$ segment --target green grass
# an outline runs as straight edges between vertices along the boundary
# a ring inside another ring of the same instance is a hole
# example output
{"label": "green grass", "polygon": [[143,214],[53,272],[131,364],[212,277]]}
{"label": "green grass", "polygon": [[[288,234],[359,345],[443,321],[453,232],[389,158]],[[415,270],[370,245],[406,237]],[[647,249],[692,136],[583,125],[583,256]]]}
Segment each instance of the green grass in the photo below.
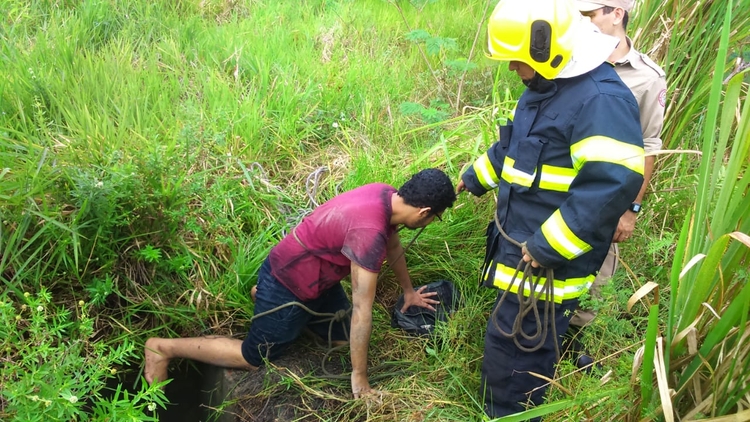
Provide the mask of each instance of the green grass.
{"label": "green grass", "polygon": [[700,149],[700,135],[695,133],[701,125],[696,125],[696,119],[705,119],[713,74],[705,70],[713,68],[715,55],[720,45],[721,30],[727,6],[732,10],[728,43],[729,48],[728,55],[718,70],[726,79],[738,64],[750,61],[747,46],[750,36],[750,11],[742,1],[685,2],[672,0],[658,1],[646,0],[638,3],[630,22],[630,32],[641,51],[647,54],[661,65],[667,74],[668,92],[665,124],[662,133],[665,149]]}
{"label": "green grass", "polygon": [[[513,74],[483,58],[484,30],[480,24],[489,4],[479,1],[307,1],[291,2],[215,0],[170,2],[33,0],[0,2],[0,275],[9,325],[22,335],[34,320],[21,306],[30,300],[23,294],[50,291],[61,316],[46,327],[66,341],[81,336],[66,323],[80,320],[78,301],[84,300],[91,326],[91,342],[112,348],[124,342],[140,346],[148,336],[188,336],[208,333],[242,335],[253,312],[248,292],[268,251],[315,203],[374,180],[399,185],[422,167],[440,166],[456,181],[462,169],[495,140],[494,122],[509,112],[523,87]],[[370,358],[374,362],[385,360],[408,363],[407,373],[378,382],[389,393],[381,406],[369,408],[344,396],[330,400],[320,417],[329,420],[484,420],[478,383],[485,327],[495,292],[477,287],[477,274],[484,252],[484,230],[493,210],[492,199],[463,196],[442,222],[429,227],[406,255],[415,285],[446,277],[456,282],[467,302],[434,341],[408,339],[389,327],[389,310],[400,290],[390,274],[379,285]],[[549,396],[548,420],[615,419],[637,416],[632,404],[641,398],[639,381],[630,374],[635,351],[642,344],[648,325],[648,308],[625,309],[628,297],[648,280],[660,283],[661,304],[669,303],[670,270],[686,213],[695,201],[698,157],[683,154],[661,158],[637,229],[638,241],[622,245],[623,259],[630,271],[621,268],[609,287],[595,324],[583,333],[583,341],[606,369],[590,378],[564,362]],[[708,91],[669,62],[670,90],[697,88],[683,121],[670,120],[670,145],[699,145]],[[38,402],[12,402],[3,395],[2,419],[33,413]],[[324,393],[320,380],[302,378],[301,399]],[[21,350],[4,337],[5,359],[22,363]],[[318,189],[309,192],[306,182],[324,165]],[[709,14],[718,26],[722,17],[713,2]],[[746,38],[734,31],[730,51]],[[16,376],[4,376],[0,382],[23,385]],[[67,379],[64,373],[47,382],[62,386]],[[672,36],[675,48],[693,38]],[[658,415],[658,399],[643,414]],[[641,7],[650,11],[656,2],[647,1]],[[61,408],[77,404],[58,399]],[[721,404],[731,413],[731,398]],[[87,362],[84,346],[79,363]]]}

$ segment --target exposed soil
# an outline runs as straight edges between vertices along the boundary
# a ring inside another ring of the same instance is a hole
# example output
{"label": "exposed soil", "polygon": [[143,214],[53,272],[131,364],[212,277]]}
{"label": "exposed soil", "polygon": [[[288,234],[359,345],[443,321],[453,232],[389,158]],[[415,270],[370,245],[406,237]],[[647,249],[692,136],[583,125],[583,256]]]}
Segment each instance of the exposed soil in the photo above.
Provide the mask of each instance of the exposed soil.
{"label": "exposed soil", "polygon": [[[312,340],[305,338],[296,342],[283,357],[255,371],[224,370],[225,385],[227,400],[236,400],[235,404],[225,410],[234,415],[233,419],[224,417],[222,421],[284,422],[291,421],[321,420],[322,415],[340,406],[350,398],[349,375],[339,375],[350,371],[348,349],[333,352],[327,357],[324,370],[322,363],[326,348],[315,344]],[[298,380],[304,379],[304,384]]]}

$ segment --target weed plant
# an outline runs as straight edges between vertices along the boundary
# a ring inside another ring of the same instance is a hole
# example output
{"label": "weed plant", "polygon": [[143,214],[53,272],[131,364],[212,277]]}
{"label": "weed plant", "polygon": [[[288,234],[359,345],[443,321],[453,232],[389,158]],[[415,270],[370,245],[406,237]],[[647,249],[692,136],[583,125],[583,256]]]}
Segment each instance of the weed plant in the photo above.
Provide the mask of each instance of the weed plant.
{"label": "weed plant", "polygon": [[131,396],[125,393],[124,400],[118,395],[107,397],[103,396],[106,380],[115,377],[118,368],[140,354],[140,349],[131,341],[126,340],[116,346],[105,342],[91,341],[94,334],[94,319],[87,314],[91,307],[81,300],[74,311],[54,304],[51,292],[43,287],[35,294],[27,292],[14,301],[7,292],[0,296],[0,343],[4,360],[0,381],[3,386],[3,405],[0,416],[26,421],[75,420],[158,420],[155,416],[156,406],[164,408],[167,399],[160,388],[164,383],[149,386],[144,382],[138,392]]}

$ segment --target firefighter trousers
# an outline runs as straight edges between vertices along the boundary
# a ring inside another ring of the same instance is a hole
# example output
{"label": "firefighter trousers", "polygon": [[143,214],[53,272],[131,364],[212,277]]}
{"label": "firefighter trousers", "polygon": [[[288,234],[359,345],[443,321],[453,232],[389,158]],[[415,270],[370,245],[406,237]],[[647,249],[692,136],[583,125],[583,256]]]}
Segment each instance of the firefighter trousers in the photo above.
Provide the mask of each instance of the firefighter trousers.
{"label": "firefighter trousers", "polygon": [[[495,323],[506,333],[510,333],[519,310],[519,303],[516,294],[509,293],[498,311],[494,312],[503,293],[502,289],[498,294],[491,316],[488,322],[485,340],[484,357],[481,370],[480,394],[483,398],[485,411],[489,417],[496,418],[520,412],[531,406],[542,404],[548,382],[529,374],[533,372],[553,379],[557,358],[555,344],[561,349],[562,337],[568,327],[570,319],[578,304],[578,299],[564,301],[562,304],[555,304],[555,319],[547,324],[555,324],[557,339],[552,336],[552,326],[548,327],[547,335],[541,348],[532,352],[527,352],[518,348],[512,339],[499,332]],[[522,323],[524,332],[531,335],[536,334],[536,318],[532,312],[528,312]],[[528,348],[535,346],[540,340],[530,341],[518,335],[519,343]],[[536,305],[539,310],[539,316],[544,315],[544,300],[539,300]]]}

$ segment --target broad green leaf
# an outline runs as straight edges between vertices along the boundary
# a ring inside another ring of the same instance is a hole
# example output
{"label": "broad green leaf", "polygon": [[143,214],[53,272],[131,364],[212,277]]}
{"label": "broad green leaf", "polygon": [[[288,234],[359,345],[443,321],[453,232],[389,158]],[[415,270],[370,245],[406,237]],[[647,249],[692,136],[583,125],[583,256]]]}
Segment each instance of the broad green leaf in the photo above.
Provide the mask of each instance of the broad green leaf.
{"label": "broad green leaf", "polygon": [[[692,323],[697,315],[702,303],[707,300],[712,290],[715,286],[716,274],[730,239],[727,234],[718,239],[711,247],[706,256],[696,269],[690,270],[682,280],[683,283],[689,284],[685,303],[680,313],[676,330],[677,332],[681,331],[687,326]],[[678,345],[676,351],[679,353],[683,348]]]}

